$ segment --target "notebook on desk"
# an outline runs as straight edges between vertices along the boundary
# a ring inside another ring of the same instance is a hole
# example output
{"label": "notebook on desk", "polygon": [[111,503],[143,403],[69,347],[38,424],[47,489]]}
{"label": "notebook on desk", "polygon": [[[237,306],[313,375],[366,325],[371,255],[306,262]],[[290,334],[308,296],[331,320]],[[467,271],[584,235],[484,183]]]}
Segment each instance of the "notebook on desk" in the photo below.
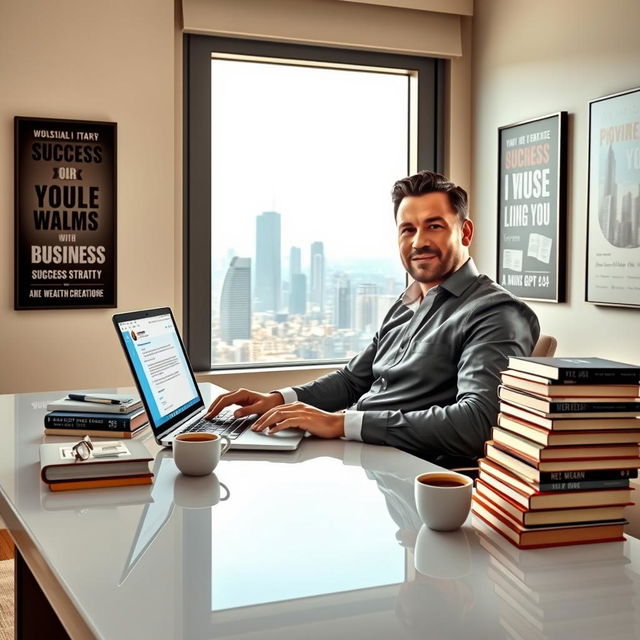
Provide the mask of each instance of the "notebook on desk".
{"label": "notebook on desk", "polygon": [[197,384],[173,316],[169,308],[157,308],[113,315],[113,321],[141,398],[145,407],[156,442],[162,446],[171,447],[176,436],[182,433],[195,431],[214,432],[229,437],[232,449],[291,450],[297,448],[305,434],[297,430],[286,430],[269,435],[263,432],[253,432],[250,427],[258,416],[249,416],[237,419],[232,416],[237,406],[228,407],[212,421],[203,420],[207,410]]}

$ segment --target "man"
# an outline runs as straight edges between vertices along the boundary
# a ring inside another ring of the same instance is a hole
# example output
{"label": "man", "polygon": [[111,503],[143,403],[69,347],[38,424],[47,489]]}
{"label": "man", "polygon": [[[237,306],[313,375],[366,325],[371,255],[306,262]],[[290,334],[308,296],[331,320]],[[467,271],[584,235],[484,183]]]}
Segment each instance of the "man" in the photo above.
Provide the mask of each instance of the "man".
{"label": "man", "polygon": [[529,356],[538,338],[539,324],[532,310],[485,275],[479,275],[469,253],[474,227],[468,216],[466,192],[439,174],[425,171],[396,182],[392,191],[401,262],[413,281],[391,308],[369,346],[343,368],[304,385],[265,394],[243,389],[220,396],[211,404],[207,417],[211,418],[227,405],[240,404],[235,416],[260,414],[252,429],[272,434],[286,428],[300,428],[322,438],[345,438],[393,446],[431,461],[443,456],[479,457],[498,412],[497,389],[500,371],[506,367],[508,356]]}

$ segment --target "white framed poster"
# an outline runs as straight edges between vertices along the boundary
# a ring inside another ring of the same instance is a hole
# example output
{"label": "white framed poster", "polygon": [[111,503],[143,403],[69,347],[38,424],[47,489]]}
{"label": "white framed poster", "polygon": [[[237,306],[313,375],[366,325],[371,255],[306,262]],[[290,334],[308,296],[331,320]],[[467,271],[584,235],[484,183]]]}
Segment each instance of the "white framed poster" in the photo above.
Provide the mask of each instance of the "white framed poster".
{"label": "white framed poster", "polygon": [[592,100],[590,104],[587,245],[586,282],[586,301],[599,305],[640,307],[640,88]]}

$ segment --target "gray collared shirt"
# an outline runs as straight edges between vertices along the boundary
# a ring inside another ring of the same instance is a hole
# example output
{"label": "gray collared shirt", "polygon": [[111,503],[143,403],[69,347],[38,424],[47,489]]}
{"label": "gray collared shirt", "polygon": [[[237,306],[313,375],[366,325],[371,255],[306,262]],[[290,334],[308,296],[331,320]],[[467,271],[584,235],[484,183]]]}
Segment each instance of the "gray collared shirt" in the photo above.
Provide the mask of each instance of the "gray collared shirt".
{"label": "gray collared shirt", "polygon": [[346,409],[345,434],[347,438],[396,447],[423,458],[432,459],[443,454],[479,457],[498,413],[497,389],[500,371],[506,368],[508,356],[529,356],[539,336],[539,323],[534,313],[528,306],[484,275],[479,274],[470,258],[462,267],[436,288],[430,290],[420,304],[420,287],[414,282],[390,309],[370,344],[343,368],[304,385],[281,391],[287,402],[296,399],[327,411]]}

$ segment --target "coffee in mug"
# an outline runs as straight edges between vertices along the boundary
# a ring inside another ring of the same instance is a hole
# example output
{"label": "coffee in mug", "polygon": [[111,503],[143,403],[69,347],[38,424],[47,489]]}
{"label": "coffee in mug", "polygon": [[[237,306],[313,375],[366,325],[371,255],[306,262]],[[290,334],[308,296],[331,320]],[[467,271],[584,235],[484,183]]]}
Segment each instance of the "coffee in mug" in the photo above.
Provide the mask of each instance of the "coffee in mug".
{"label": "coffee in mug", "polygon": [[424,473],[416,477],[414,486],[416,507],[423,522],[431,529],[441,531],[451,531],[459,528],[467,518],[470,510],[473,482],[469,477],[453,472],[444,471]]}
{"label": "coffee in mug", "polygon": [[221,457],[229,448],[230,442],[227,437],[212,433],[185,433],[177,436],[173,443],[173,453],[175,464],[183,474],[193,476],[201,476],[210,474],[216,467]]}

